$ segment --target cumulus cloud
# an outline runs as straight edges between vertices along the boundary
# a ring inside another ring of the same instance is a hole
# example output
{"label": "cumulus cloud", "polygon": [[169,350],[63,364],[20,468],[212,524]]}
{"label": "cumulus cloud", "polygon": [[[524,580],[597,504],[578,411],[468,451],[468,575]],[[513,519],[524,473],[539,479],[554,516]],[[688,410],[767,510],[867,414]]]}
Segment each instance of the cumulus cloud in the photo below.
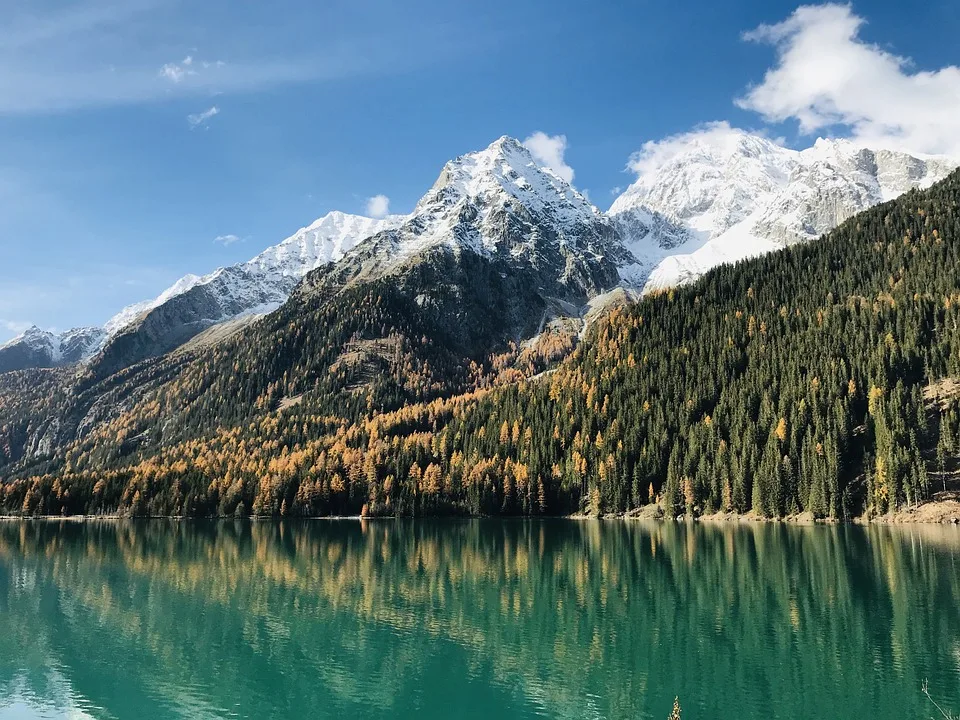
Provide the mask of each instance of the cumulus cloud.
{"label": "cumulus cloud", "polygon": [[374,218],[383,218],[389,214],[389,209],[390,199],[385,195],[379,194],[372,197],[368,198],[366,206],[366,211],[368,215]]}
{"label": "cumulus cloud", "polygon": [[854,140],[867,145],[888,147],[916,152],[960,156],[960,67],[950,66],[930,71],[913,71],[911,60],[893,54],[858,37],[865,19],[854,13],[850,5],[826,4],[800,7],[782,23],[761,26],[743,35],[746,40],[771,44],[777,49],[776,65],[767,71],[762,82],[748,90],[737,102],[740,107],[757,112],[768,121],[798,120],[802,133],[809,134],[828,128],[845,125]]}
{"label": "cumulus cloud", "polygon": [[208,109],[200,113],[188,115],[187,120],[192,129],[204,125],[212,118],[220,113],[218,106],[213,106]]}
{"label": "cumulus cloud", "polygon": [[234,234],[227,234],[223,235],[220,235],[215,238],[213,242],[227,246],[242,241],[242,238]]}
{"label": "cumulus cloud", "polygon": [[573,168],[566,164],[564,157],[567,147],[567,138],[563,135],[550,136],[541,131],[537,131],[523,141],[524,145],[541,165],[550,169],[559,177],[569,183],[573,181],[575,174]]}

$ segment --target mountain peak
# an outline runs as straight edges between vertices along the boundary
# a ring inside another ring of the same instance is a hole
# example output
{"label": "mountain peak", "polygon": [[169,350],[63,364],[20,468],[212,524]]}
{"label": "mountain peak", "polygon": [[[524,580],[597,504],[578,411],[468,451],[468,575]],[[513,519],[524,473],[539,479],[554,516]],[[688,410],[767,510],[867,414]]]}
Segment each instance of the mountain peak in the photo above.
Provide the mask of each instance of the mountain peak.
{"label": "mountain peak", "polygon": [[366,279],[381,276],[432,258],[439,248],[458,256],[464,251],[538,273],[544,287],[556,287],[556,293],[582,298],[616,280],[613,262],[626,254],[615,231],[600,211],[566,181],[536,162],[529,149],[514,137],[502,136],[483,149],[464,154],[446,163],[431,189],[420,199],[411,215],[383,238],[372,238],[346,258],[347,276]]}
{"label": "mountain peak", "polygon": [[25,369],[31,367],[51,367],[78,362],[96,352],[100,348],[106,332],[101,328],[89,327],[77,328],[61,333],[42,329],[35,325],[32,325],[23,332],[8,342],[0,344],[0,372]]}
{"label": "mountain peak", "polygon": [[637,180],[611,204],[610,214],[615,216],[640,211],[653,211],[672,221],[683,222],[695,231],[713,235],[726,230],[743,220],[751,212],[757,200],[776,191],[785,183],[798,162],[799,153],[781,146],[767,138],[723,125],[670,139],[636,157],[630,166],[638,173]]}
{"label": "mountain peak", "polygon": [[526,147],[517,139],[511,136],[503,135],[488,146],[487,150],[495,150],[501,152],[516,152],[529,153]]}
{"label": "mountain peak", "polygon": [[497,139],[485,149],[464,154],[446,164],[434,185],[417,205],[414,216],[432,208],[453,206],[467,198],[477,200],[484,205],[499,196],[502,202],[511,198],[535,211],[542,209],[545,203],[558,203],[575,207],[577,212],[594,214],[598,212],[583,196],[555,174],[537,163],[528,149],[517,139],[505,135]]}
{"label": "mountain peak", "polygon": [[484,149],[466,153],[446,163],[441,173],[440,180],[445,176],[466,180],[499,173],[519,172],[524,168],[536,164],[530,152],[524,145],[514,138],[504,135],[497,139]]}
{"label": "mountain peak", "polygon": [[635,256],[647,259],[637,276],[649,275],[647,287],[662,287],[698,277],[708,268],[820,236],[859,211],[914,188],[922,188],[945,176],[957,163],[922,160],[907,154],[873,150],[847,139],[821,138],[804,150],[788,149],[762,136],[752,136],[724,125],[673,138],[648,148],[631,162],[638,179],[611,205],[610,213],[627,237]]}
{"label": "mountain peak", "polygon": [[[776,152],[784,148],[765,136],[753,134],[739,129],[732,129],[728,132],[705,134],[693,137],[688,151],[709,155],[717,159],[726,160],[738,155],[755,156],[763,153]],[[686,154],[682,151],[677,153],[678,157]]]}

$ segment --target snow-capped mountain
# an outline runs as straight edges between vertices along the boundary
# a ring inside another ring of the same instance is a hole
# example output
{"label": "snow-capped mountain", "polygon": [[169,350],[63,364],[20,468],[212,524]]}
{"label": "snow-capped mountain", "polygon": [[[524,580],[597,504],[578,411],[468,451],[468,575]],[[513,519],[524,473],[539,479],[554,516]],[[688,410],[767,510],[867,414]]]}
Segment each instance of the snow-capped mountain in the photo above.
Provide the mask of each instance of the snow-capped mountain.
{"label": "snow-capped mountain", "polygon": [[106,331],[102,328],[93,327],[73,329],[63,333],[55,333],[32,326],[25,332],[0,346],[0,372],[5,372],[35,367],[53,367],[76,363],[89,356],[101,346],[106,336]]}
{"label": "snow-capped mountain", "polygon": [[394,226],[404,219],[400,216],[375,219],[333,211],[244,263],[218,269],[206,275],[186,275],[154,299],[125,307],[100,328],[76,328],[60,334],[33,328],[0,347],[0,372],[36,367],[55,367],[84,361],[103,351],[109,352],[112,344],[123,337],[121,357],[107,364],[111,367],[174,348],[209,326],[241,316],[268,312],[282,304],[300,279],[313,269],[338,260],[358,242],[372,234]]}
{"label": "snow-capped mountain", "polygon": [[367,280],[393,272],[420,257],[437,251],[466,252],[535,270],[545,293],[586,299],[617,284],[616,264],[629,259],[616,230],[603,214],[570,185],[548,169],[538,165],[527,148],[513,138],[502,137],[485,149],[461,156],[445,165],[433,187],[423,196],[412,213],[395,227],[370,237],[345,256],[337,268],[343,278]]}
{"label": "snow-capped mountain", "polygon": [[278,244],[267,249],[247,262],[218,269],[204,276],[189,274],[180,279],[155,299],[128,306],[108,321],[104,326],[109,336],[113,336],[131,325],[144,315],[178,297],[203,287],[215,305],[205,320],[212,324],[243,314],[253,314],[269,311],[285,301],[293,287],[304,275],[322,265],[337,261],[359,241],[375,233],[398,224],[403,218],[398,216],[376,219],[333,211]]}
{"label": "snow-capped mountain", "polygon": [[154,300],[129,306],[108,321],[105,326],[107,334],[98,363],[100,372],[115,370],[144,358],[168,352],[212,325],[245,316],[270,312],[286,301],[294,287],[307,273],[325,264],[338,261],[359,241],[370,235],[394,226],[402,220],[402,215],[376,219],[333,211],[244,263],[220,268],[204,276],[186,275]]}
{"label": "snow-capped mountain", "polygon": [[820,140],[804,151],[788,149],[766,138],[726,128],[719,132],[695,133],[670,141],[668,153],[637,165],[638,179],[603,213],[551,170],[540,166],[519,141],[503,136],[488,147],[450,160],[410,215],[373,219],[334,211],[248,261],[201,276],[188,274],[155,299],[127,307],[100,328],[81,328],[61,335],[33,329],[0,348],[0,370],[71,364],[97,355],[98,372],[105,374],[175,348],[212,325],[243,316],[265,313],[285,302],[302,279],[322,267],[308,284],[329,281],[339,286],[403,273],[424,259],[446,254],[454,263],[440,264],[450,272],[463,271],[463,253],[497,265],[501,277],[524,278],[516,313],[547,303],[555,314],[577,315],[590,300],[620,286],[628,295],[693,280],[711,268],[820,236],[857,212],[914,188],[923,188],[944,177],[959,163],[943,158],[922,158],[899,152],[861,148],[842,140]]}
{"label": "snow-capped mountain", "polygon": [[483,150],[465,154],[445,164],[434,184],[399,226],[370,236],[336,263],[310,274],[290,302],[308,304],[343,293],[349,298],[358,285],[368,285],[365,291],[388,296],[390,307],[406,307],[443,339],[444,344],[469,357],[485,357],[510,341],[521,342],[540,334],[547,327],[577,328],[590,299],[619,285],[618,265],[632,261],[613,222],[564,180],[536,162],[530,151],[514,138],[502,137]]}
{"label": "snow-capped mountain", "polygon": [[693,280],[714,266],[785,247],[793,243],[816,238],[858,212],[899,195],[912,188],[924,188],[946,176],[958,164],[945,158],[920,158],[899,152],[862,148],[844,140],[817,140],[813,147],[800,151],[785,148],[764,138],[733,130],[721,133],[694,134],[654,167],[647,169],[612,205],[608,214],[617,225],[637,262],[620,269],[625,283],[655,289]]}

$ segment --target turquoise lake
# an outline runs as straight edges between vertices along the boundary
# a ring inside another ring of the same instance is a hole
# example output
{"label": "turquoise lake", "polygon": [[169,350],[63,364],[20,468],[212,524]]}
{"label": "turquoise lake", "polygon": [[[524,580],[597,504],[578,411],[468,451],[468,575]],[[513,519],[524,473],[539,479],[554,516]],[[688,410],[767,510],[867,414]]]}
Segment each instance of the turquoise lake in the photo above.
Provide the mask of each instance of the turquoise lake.
{"label": "turquoise lake", "polygon": [[919,690],[925,678],[939,704],[960,714],[960,529],[940,526],[883,527],[652,523],[613,521],[521,520],[218,522],[158,521],[9,521],[0,523],[0,718],[666,718],[677,694],[686,720],[798,718],[893,720],[934,717],[935,710]]}

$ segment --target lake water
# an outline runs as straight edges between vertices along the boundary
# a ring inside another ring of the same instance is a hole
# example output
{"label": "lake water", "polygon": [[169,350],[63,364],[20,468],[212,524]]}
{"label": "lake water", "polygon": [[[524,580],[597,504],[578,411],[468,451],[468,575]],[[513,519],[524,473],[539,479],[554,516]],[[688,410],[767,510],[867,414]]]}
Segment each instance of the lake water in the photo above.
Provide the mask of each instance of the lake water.
{"label": "lake water", "polygon": [[960,531],[953,527],[801,527],[778,525],[645,524],[627,521],[449,521],[179,522],[0,522],[0,718],[66,717],[127,718],[667,718],[674,695],[680,695],[684,720],[797,718],[893,720],[932,718],[935,712],[919,691],[924,677],[940,703],[960,713]]}

